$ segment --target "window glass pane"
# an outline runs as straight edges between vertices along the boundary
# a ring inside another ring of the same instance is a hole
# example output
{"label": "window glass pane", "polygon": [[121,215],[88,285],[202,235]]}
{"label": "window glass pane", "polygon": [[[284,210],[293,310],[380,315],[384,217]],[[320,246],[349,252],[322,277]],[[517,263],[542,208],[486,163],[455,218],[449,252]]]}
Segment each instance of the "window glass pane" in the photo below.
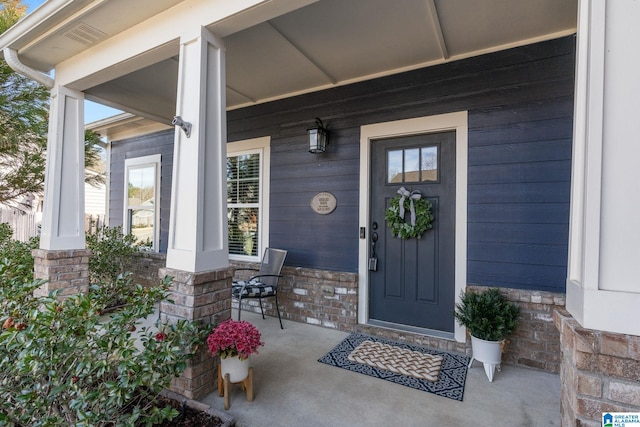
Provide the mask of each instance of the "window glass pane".
{"label": "window glass pane", "polygon": [[[133,159],[125,161],[125,180],[127,187],[127,195],[125,200],[126,232],[135,236],[137,240],[137,244],[148,248],[151,250],[158,250],[158,243],[155,238],[156,236],[156,222],[158,201],[156,197],[158,173],[160,169],[159,164],[160,156],[157,156],[159,161],[149,160],[149,164],[140,162],[136,159]],[[130,160],[133,164],[128,165]]]}
{"label": "window glass pane", "polygon": [[238,203],[259,203],[259,180],[255,179],[250,180],[244,180],[238,183]]}
{"label": "window glass pane", "polygon": [[240,179],[254,178],[258,177],[259,167],[259,154],[252,154],[248,155],[238,156],[238,174]]}
{"label": "window glass pane", "polygon": [[227,203],[237,203],[238,201],[238,182],[236,181],[227,181]]}
{"label": "window glass pane", "polygon": [[432,146],[430,147],[425,147],[421,149],[421,181],[438,181],[438,146]]}
{"label": "window glass pane", "polygon": [[135,236],[137,240],[137,244],[151,248],[154,248],[154,232],[155,212],[152,206],[150,208],[144,209],[145,208],[137,209],[129,209],[129,222],[130,228],[129,233]]}
{"label": "window glass pane", "polygon": [[130,168],[128,172],[128,200],[129,206],[137,206],[153,204],[155,195],[155,165],[149,165],[147,166]]}
{"label": "window glass pane", "polygon": [[228,157],[227,160],[227,178],[228,180],[237,179],[237,157]]}
{"label": "window glass pane", "polygon": [[410,149],[404,150],[404,182],[418,182],[419,180],[420,151],[417,147],[416,149]]}
{"label": "window glass pane", "polygon": [[258,256],[258,237],[259,229],[258,222],[259,208],[228,208],[228,215],[229,237],[229,253],[232,254],[254,256]]}
{"label": "window glass pane", "polygon": [[388,159],[387,160],[387,179],[389,183],[399,183],[403,182],[403,150],[390,150],[387,155]]}
{"label": "window glass pane", "polygon": [[259,256],[260,249],[259,245],[260,191],[260,153],[253,153],[229,157],[227,161],[227,190],[229,238],[229,253],[234,255]]}

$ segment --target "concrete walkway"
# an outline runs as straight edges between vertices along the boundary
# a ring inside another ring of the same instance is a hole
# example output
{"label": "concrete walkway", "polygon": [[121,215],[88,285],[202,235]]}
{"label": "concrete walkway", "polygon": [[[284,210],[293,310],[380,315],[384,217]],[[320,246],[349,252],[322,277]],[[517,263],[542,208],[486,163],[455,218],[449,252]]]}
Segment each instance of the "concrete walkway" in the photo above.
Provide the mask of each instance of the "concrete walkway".
{"label": "concrete walkway", "polygon": [[[267,317],[265,321],[258,315],[242,311],[242,318],[251,322],[261,331],[265,345],[251,360],[254,368],[254,402],[247,402],[245,395],[239,386],[234,386],[231,393],[231,407],[227,412],[234,418],[238,427],[276,427],[365,426],[526,426],[539,427],[560,426],[560,376],[529,369],[505,365],[501,372],[496,372],[493,383],[487,380],[482,365],[476,361],[468,373],[463,402],[457,401],[316,362],[349,334],[348,333],[283,320],[285,329],[280,330],[277,318]],[[220,410],[224,408],[223,399],[215,392],[200,400]]]}

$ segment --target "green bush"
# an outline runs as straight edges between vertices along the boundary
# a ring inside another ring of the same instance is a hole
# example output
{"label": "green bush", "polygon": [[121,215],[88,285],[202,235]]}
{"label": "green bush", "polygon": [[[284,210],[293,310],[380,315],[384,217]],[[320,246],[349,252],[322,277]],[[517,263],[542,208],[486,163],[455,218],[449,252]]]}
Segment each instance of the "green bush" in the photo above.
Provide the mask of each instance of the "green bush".
{"label": "green bush", "polygon": [[136,244],[136,237],[130,234],[123,234],[121,227],[113,227],[103,226],[95,233],[86,235],[86,247],[92,251],[92,255],[89,260],[89,282],[93,284],[106,283],[104,284],[114,283],[119,276],[130,270],[131,264],[131,259],[138,251]]}
{"label": "green bush", "polygon": [[142,328],[141,321],[154,313],[157,302],[167,298],[170,279],[166,277],[160,285],[148,288],[132,284],[130,275],[123,275],[114,282],[113,289],[134,289],[126,294],[127,305],[107,316],[103,314],[108,302],[104,292],[92,292],[58,301],[56,294],[45,297],[32,297],[33,290],[42,284],[36,280],[25,284],[8,273],[8,264],[0,263],[0,408],[0,425],[43,426],[149,426],[178,415],[177,411],[169,407],[159,407],[156,399],[159,392],[169,386],[170,380],[185,371],[187,361],[203,343],[208,328],[203,328],[194,323],[183,321],[173,324]]}
{"label": "green bush", "polygon": [[87,248],[93,252],[89,260],[89,282],[93,292],[98,292],[101,298],[105,298],[108,307],[116,307],[126,303],[127,295],[135,291],[133,283],[128,280],[130,287],[122,286],[123,282],[119,280],[132,267],[132,259],[139,251],[135,236],[122,234],[122,227],[113,227],[103,226],[93,234],[87,234],[86,239]]}
{"label": "green bush", "polygon": [[11,226],[6,223],[0,223],[0,261],[4,260],[5,264],[10,264],[11,268],[4,272],[5,277],[10,274],[15,278],[25,283],[33,280],[34,261],[31,251],[39,247],[39,237],[34,237],[25,242],[16,241],[12,239],[13,232]]}

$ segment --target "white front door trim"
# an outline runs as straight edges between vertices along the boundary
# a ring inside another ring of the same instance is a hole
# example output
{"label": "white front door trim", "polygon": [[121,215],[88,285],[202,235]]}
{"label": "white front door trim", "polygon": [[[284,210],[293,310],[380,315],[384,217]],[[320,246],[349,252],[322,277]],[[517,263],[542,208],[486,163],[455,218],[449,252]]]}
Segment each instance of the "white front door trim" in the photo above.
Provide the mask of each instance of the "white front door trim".
{"label": "white front door trim", "polygon": [[[359,242],[359,261],[358,265],[359,281],[358,322],[363,325],[369,322],[368,250],[370,229],[369,206],[371,140],[445,131],[456,131],[456,219],[455,242],[455,283],[456,303],[459,302],[460,293],[466,288],[467,266],[467,176],[468,154],[468,115],[467,111],[452,113],[366,125],[361,127],[360,148],[360,175],[359,226],[365,228],[366,232],[365,238],[361,238]],[[456,322],[454,332],[455,340],[459,342],[466,342],[465,329]]]}

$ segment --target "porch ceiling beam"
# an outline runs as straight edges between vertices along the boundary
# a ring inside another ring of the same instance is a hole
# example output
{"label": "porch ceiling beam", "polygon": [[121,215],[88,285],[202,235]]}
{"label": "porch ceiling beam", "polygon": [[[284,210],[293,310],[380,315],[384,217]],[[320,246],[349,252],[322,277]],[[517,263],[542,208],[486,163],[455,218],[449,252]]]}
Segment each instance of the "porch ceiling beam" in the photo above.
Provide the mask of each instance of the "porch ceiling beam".
{"label": "porch ceiling beam", "polygon": [[285,35],[274,25],[272,21],[268,21],[267,24],[287,43],[297,51],[300,55],[302,57],[326,77],[328,81],[335,85],[339,81],[333,76],[325,69],[297,44]]}
{"label": "porch ceiling beam", "polygon": [[445,60],[449,59],[450,56],[447,48],[439,17],[435,3],[435,0],[426,0],[426,4],[429,11],[434,32],[439,46],[441,51],[442,57]]}

